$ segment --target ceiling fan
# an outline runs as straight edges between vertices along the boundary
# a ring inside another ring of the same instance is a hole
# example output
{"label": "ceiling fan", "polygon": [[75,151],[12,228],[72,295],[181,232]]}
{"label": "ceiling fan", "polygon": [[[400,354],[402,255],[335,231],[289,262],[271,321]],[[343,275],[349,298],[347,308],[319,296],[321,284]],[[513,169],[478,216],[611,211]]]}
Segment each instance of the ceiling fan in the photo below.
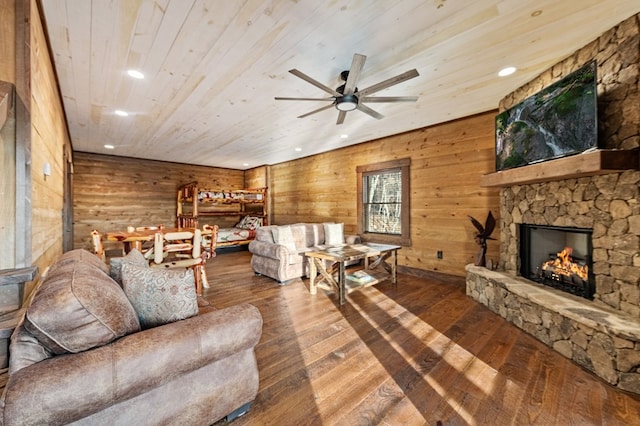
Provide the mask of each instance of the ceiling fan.
{"label": "ceiling fan", "polygon": [[417,102],[418,96],[376,97],[371,97],[370,95],[394,85],[418,76],[419,74],[416,69],[411,70],[380,82],[361,90],[356,87],[367,56],[355,53],[350,69],[341,73],[340,77],[345,83],[334,90],[303,73],[296,69],[291,69],[289,72],[332,95],[331,97],[321,98],[275,97],[275,100],[332,101],[330,104],[297,117],[302,118],[330,108],[334,106],[339,112],[336,124],[343,124],[347,112],[357,109],[377,119],[382,119],[383,115],[368,107],[363,103],[402,102]]}

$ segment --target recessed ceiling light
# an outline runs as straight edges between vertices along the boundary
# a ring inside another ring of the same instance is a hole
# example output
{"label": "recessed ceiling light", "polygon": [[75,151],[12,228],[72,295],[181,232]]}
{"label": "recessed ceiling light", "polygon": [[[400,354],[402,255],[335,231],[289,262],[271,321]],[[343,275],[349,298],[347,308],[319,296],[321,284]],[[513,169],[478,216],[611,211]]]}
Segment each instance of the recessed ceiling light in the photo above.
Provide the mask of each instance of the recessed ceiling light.
{"label": "recessed ceiling light", "polygon": [[138,79],[144,79],[144,77],[145,77],[143,73],[137,70],[131,69],[127,71],[127,74],[132,77]]}
{"label": "recessed ceiling light", "polygon": [[115,113],[116,115],[121,116],[128,116],[129,114],[125,111],[120,110],[116,110]]}
{"label": "recessed ceiling light", "polygon": [[105,149],[114,149],[115,147],[114,145],[106,144],[104,146]]}
{"label": "recessed ceiling light", "polygon": [[509,67],[504,68],[498,72],[498,75],[502,77],[507,76],[513,74],[516,70],[516,68],[511,66]]}
{"label": "recessed ceiling light", "polygon": [[298,148],[300,147],[296,148],[295,149],[296,152],[301,152],[302,150],[302,148]]}
{"label": "recessed ceiling light", "polygon": [[342,134],[339,136],[343,139],[349,138],[348,137],[349,135],[347,134]]}
{"label": "recessed ceiling light", "polygon": [[248,164],[250,163],[243,163],[243,167],[244,165],[245,167],[250,165]]}

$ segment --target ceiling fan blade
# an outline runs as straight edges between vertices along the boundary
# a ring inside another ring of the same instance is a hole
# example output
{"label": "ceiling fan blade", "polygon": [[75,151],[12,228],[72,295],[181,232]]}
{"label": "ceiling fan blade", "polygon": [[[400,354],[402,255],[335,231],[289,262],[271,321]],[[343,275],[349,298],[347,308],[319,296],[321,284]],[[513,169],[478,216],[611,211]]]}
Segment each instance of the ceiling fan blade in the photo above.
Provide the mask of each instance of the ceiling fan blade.
{"label": "ceiling fan blade", "polygon": [[358,54],[354,54],[353,60],[351,66],[349,70],[347,79],[345,85],[344,94],[353,94],[356,87],[357,81],[358,81],[366,59],[365,55]]}
{"label": "ceiling fan blade", "polygon": [[359,102],[379,103],[390,102],[416,102],[419,98],[416,96],[399,96],[397,97],[363,97],[359,98]]}
{"label": "ceiling fan blade", "polygon": [[325,85],[312,78],[301,72],[296,69],[292,69],[288,71],[298,77],[317,87],[330,94],[337,97],[341,96],[341,94]]}
{"label": "ceiling fan blade", "polygon": [[414,69],[401,74],[378,83],[371,86],[362,90],[358,91],[359,98],[374,93],[410,79],[419,76],[419,74],[416,69]]}
{"label": "ceiling fan blade", "polygon": [[276,97],[273,99],[278,100],[292,100],[296,101],[300,100],[305,101],[334,101],[335,99],[334,97],[320,98],[312,98],[292,97]]}
{"label": "ceiling fan blade", "polygon": [[344,121],[346,117],[347,112],[345,111],[340,111],[338,116],[336,124],[338,125],[343,124]]}
{"label": "ceiling fan blade", "polygon": [[357,109],[377,119],[382,119],[384,116],[381,114],[366,106],[361,103],[357,104]]}
{"label": "ceiling fan blade", "polygon": [[329,104],[329,105],[322,107],[305,114],[299,116],[296,118],[303,118],[308,116],[322,111],[330,108],[333,107],[333,104]]}

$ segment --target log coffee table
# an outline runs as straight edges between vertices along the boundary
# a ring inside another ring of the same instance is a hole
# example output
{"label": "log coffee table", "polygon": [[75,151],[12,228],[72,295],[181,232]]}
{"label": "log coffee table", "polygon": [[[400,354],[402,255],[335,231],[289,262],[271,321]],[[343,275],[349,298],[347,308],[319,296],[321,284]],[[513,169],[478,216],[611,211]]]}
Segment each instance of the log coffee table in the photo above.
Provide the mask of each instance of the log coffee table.
{"label": "log coffee table", "polygon": [[[316,294],[318,287],[329,290],[337,289],[341,306],[345,303],[347,294],[358,289],[376,284],[390,278],[393,284],[397,286],[397,251],[402,246],[370,243],[359,244],[331,247],[310,251],[303,254],[309,258],[310,268],[310,294]],[[346,261],[364,259],[364,268],[351,274],[347,275],[345,269]],[[329,268],[325,267],[325,261],[333,262]],[[317,280],[318,271],[321,275]],[[337,277],[333,277],[337,270]],[[378,271],[382,268],[383,272]]]}

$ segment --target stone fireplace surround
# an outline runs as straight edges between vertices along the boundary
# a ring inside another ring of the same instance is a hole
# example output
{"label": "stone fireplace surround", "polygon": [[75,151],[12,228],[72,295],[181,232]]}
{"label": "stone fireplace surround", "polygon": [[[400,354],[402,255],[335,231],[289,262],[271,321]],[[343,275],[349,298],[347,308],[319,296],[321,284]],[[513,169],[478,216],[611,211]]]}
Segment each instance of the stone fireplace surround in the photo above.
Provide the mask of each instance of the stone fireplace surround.
{"label": "stone fireplace surround", "polygon": [[[629,151],[629,155],[635,155],[635,170],[626,171],[596,172],[591,177],[568,170],[566,177],[544,182],[539,179],[534,183],[516,183],[500,185],[500,249],[499,270],[495,271],[471,265],[467,265],[467,294],[517,326],[613,385],[630,392],[640,393],[640,174],[637,170],[637,151]],[[631,150],[640,146],[640,14],[627,19],[540,76],[503,99],[500,105],[501,110],[507,109],[594,58],[598,61],[598,101],[599,137],[605,148]],[[540,225],[565,226],[593,229],[593,270],[596,288],[593,302],[533,282],[518,276],[519,227],[521,223]],[[554,168],[555,159],[542,167]]]}

